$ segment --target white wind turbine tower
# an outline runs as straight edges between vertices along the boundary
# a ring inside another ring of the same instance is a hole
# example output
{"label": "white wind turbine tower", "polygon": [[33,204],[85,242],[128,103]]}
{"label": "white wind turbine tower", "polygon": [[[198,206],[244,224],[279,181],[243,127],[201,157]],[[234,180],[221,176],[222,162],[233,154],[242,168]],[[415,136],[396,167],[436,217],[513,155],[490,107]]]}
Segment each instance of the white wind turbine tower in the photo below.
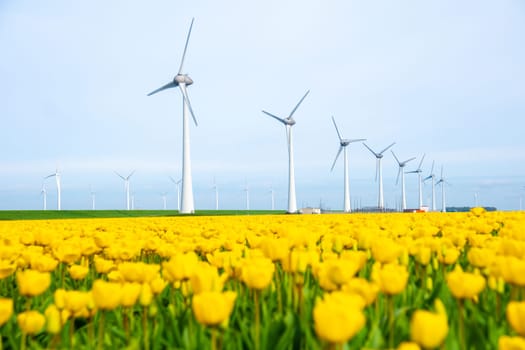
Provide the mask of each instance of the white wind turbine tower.
{"label": "white wind turbine tower", "polygon": [[182,181],[182,179],[177,181],[172,177],[170,175],[170,180],[176,185],[177,191],[177,210],[180,211],[180,185]]}
{"label": "white wind turbine tower", "polygon": [[417,169],[416,170],[407,172],[408,173],[414,173],[418,174],[418,209],[421,209],[423,205],[422,183],[422,177],[421,175],[422,171],[421,167],[424,159],[425,157],[425,153],[422,157]]}
{"label": "white wind turbine tower", "polygon": [[287,140],[289,159],[289,171],[288,194],[288,213],[295,213],[298,211],[297,207],[295,185],[294,163],[293,150],[292,127],[296,123],[293,118],[293,114],[295,113],[299,106],[303,101],[309,93],[309,89],[291,112],[287,118],[281,118],[268,112],[263,110],[262,112],[284,124],[286,129]]}
{"label": "white wind turbine tower", "polygon": [[167,193],[165,192],[164,191],[161,195],[163,202],[163,210],[166,210],[167,208]]}
{"label": "white wind turbine tower", "polygon": [[136,171],[134,170],[126,177],[125,177],[120,174],[116,172],[114,173],[117,175],[122,179],[124,180],[126,196],[126,209],[129,210],[130,210],[130,184],[129,180],[134,173]]}
{"label": "white wind turbine tower", "polygon": [[396,186],[398,182],[401,174],[401,178],[402,204],[402,211],[403,211],[407,208],[406,203],[405,184],[405,175],[404,168],[408,162],[409,162],[417,158],[413,157],[402,162],[400,161],[399,160],[393,151],[391,151],[398,164],[399,168],[396,180]]}
{"label": "white wind turbine tower", "polygon": [[431,211],[435,211],[436,209],[435,190],[435,174],[433,173],[434,167],[434,161],[433,161],[430,173],[423,181],[425,181],[429,179],[431,179],[431,185],[432,195],[431,200],[432,202],[431,207]]}
{"label": "white wind turbine tower", "polygon": [[243,190],[246,194],[246,210],[250,210],[250,205],[249,188],[247,181]]}
{"label": "white wind turbine tower", "polygon": [[218,186],[217,186],[215,178],[214,177],[212,189],[214,190],[215,194],[215,210],[219,210],[219,201]]}
{"label": "white wind turbine tower", "polygon": [[61,175],[58,170],[58,168],[56,168],[56,170],[54,174],[49,175],[44,178],[46,179],[51,177],[55,177],[57,190],[57,210],[61,210]]}
{"label": "white wind turbine tower", "polygon": [[43,197],[43,210],[47,210],[47,191],[45,187],[45,183],[43,181],[42,187],[41,194]]}
{"label": "white wind turbine tower", "polygon": [[442,212],[446,212],[445,190],[445,184],[448,184],[443,175],[443,165],[441,168],[441,174],[440,178],[436,184],[437,185],[441,185],[442,195]]}
{"label": "white wind turbine tower", "polygon": [[366,141],[366,139],[343,139],[339,131],[334,118],[332,115],[332,120],[336,130],[339,140],[340,146],[335,158],[332,166],[331,171],[333,171],[337,160],[341,152],[344,151],[343,158],[344,156],[344,212],[351,212],[350,195],[349,179],[348,172],[348,164],[347,151],[346,147],[351,143],[361,141]]}
{"label": "white wind turbine tower", "polygon": [[96,192],[94,192],[92,186],[90,186],[90,194],[91,198],[92,210],[95,210],[96,204],[95,198]]}
{"label": "white wind turbine tower", "polygon": [[363,144],[376,158],[376,181],[377,181],[379,177],[379,186],[378,205],[378,209],[382,210],[384,207],[383,180],[382,182],[382,168],[381,161],[383,157],[383,153],[395,144],[395,142],[394,142],[380,152],[378,153],[374,152],[369,146],[364,143]]}
{"label": "white wind turbine tower", "polygon": [[192,184],[191,162],[190,155],[190,140],[189,115],[191,115],[196,126],[197,125],[197,121],[193,112],[186,87],[194,83],[193,81],[187,74],[183,73],[183,66],[191,32],[194,20],[192,19],[188,33],[179,69],[177,74],[173,79],[173,81],[148,94],[150,96],[156,93],[170,88],[179,87],[182,95],[183,103],[183,142],[182,183],[182,196],[181,207],[179,212],[185,214],[191,214],[195,212]]}

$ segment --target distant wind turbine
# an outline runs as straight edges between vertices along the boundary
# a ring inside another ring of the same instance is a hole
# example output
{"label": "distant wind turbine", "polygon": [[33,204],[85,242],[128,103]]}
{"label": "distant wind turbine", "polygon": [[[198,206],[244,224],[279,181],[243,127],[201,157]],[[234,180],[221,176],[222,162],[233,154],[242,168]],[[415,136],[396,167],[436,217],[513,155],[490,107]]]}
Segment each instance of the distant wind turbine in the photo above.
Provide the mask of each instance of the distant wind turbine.
{"label": "distant wind turbine", "polygon": [[338,129],[337,125],[333,116],[332,115],[332,120],[338,136],[340,145],[339,149],[332,165],[331,171],[333,171],[337,160],[341,152],[344,151],[343,158],[344,156],[344,212],[351,212],[350,195],[349,179],[348,172],[348,164],[347,151],[346,147],[351,143],[361,141],[366,141],[366,139],[343,139]]}
{"label": "distant wind turbine", "polygon": [[431,211],[435,211],[436,209],[435,190],[435,175],[433,171],[434,169],[434,161],[433,161],[430,173],[423,181],[425,181],[431,179],[431,185],[432,195],[431,200],[432,202],[431,207]]}
{"label": "distant wind turbine", "polygon": [[417,169],[416,170],[407,172],[408,173],[416,173],[418,176],[418,209],[420,209],[423,205],[422,183],[422,177],[421,175],[422,171],[421,167],[424,159],[425,157],[425,153],[422,157]]}
{"label": "distant wind turbine", "polygon": [[246,210],[250,210],[250,205],[249,188],[247,181],[243,190],[246,194]]}
{"label": "distant wind turbine", "polygon": [[170,180],[176,185],[177,197],[177,210],[180,211],[180,185],[182,181],[182,179],[177,181],[172,177],[170,175]]}
{"label": "distant wind turbine", "polygon": [[191,162],[190,153],[190,140],[189,117],[190,113],[196,126],[197,125],[197,121],[193,112],[186,87],[194,83],[193,81],[187,74],[183,73],[183,65],[194,20],[192,19],[188,33],[179,69],[177,74],[173,79],[173,81],[148,94],[149,96],[169,88],[179,87],[183,100],[183,138],[182,187],[182,199],[180,213],[191,214],[195,212],[192,184]]}
{"label": "distant wind turbine", "polygon": [[442,195],[442,212],[446,212],[445,190],[445,184],[448,184],[443,175],[443,165],[441,168],[441,174],[440,178],[436,184],[437,185],[441,185]]}
{"label": "distant wind turbine", "polygon": [[384,209],[384,198],[383,189],[382,172],[382,168],[381,161],[383,157],[383,153],[394,145],[395,145],[395,142],[394,142],[388,146],[380,152],[378,153],[374,152],[369,146],[364,143],[363,144],[376,158],[376,181],[377,181],[379,177],[379,186],[378,203],[378,207],[380,210]]}
{"label": "distant wind turbine", "polygon": [[126,196],[126,209],[129,210],[130,210],[130,182],[129,180],[134,173],[136,171],[134,170],[126,177],[125,177],[120,174],[116,172],[114,173],[122,179],[124,180]]}
{"label": "distant wind turbine", "polygon": [[45,184],[43,181],[42,187],[41,194],[43,197],[43,210],[47,210],[47,191],[45,185]]}
{"label": "distant wind turbine", "polygon": [[166,210],[167,208],[167,194],[168,193],[164,192],[160,195],[162,196],[163,204],[163,210]]}
{"label": "distant wind turbine", "polygon": [[95,197],[96,193],[93,190],[92,186],[90,186],[90,194],[91,198],[92,210],[95,210],[95,204],[96,206]]}
{"label": "distant wind turbine", "polygon": [[293,118],[293,115],[296,111],[300,105],[309,93],[309,89],[286,118],[281,118],[275,115],[263,110],[262,112],[271,117],[284,124],[286,129],[287,140],[289,160],[289,170],[288,193],[288,213],[297,213],[298,209],[297,208],[295,185],[294,160],[293,151],[292,126],[296,124],[296,122]]}
{"label": "distant wind turbine", "polygon": [[56,170],[54,174],[49,175],[44,178],[46,179],[51,177],[55,177],[57,190],[57,210],[61,210],[61,175],[58,170],[58,168],[56,168]]}
{"label": "distant wind turbine", "polygon": [[398,164],[399,168],[396,180],[396,186],[398,182],[401,174],[401,181],[402,187],[401,185],[402,199],[402,211],[403,211],[407,208],[406,204],[405,183],[405,174],[404,170],[403,170],[407,163],[415,159],[416,159],[416,156],[401,162],[397,157],[393,151],[391,151]]}
{"label": "distant wind turbine", "polygon": [[219,200],[218,187],[216,183],[215,179],[214,177],[212,189],[214,190],[215,194],[215,210],[219,210]]}

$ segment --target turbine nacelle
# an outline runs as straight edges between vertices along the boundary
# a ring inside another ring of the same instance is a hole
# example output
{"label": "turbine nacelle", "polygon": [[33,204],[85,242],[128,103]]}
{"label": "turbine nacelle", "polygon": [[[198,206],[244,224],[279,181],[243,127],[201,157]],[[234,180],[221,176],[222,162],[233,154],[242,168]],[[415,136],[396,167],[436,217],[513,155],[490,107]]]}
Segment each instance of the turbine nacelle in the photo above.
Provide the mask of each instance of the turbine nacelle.
{"label": "turbine nacelle", "polygon": [[175,76],[173,80],[174,87],[178,86],[180,84],[184,84],[187,86],[193,84],[193,80],[186,74],[179,74]]}

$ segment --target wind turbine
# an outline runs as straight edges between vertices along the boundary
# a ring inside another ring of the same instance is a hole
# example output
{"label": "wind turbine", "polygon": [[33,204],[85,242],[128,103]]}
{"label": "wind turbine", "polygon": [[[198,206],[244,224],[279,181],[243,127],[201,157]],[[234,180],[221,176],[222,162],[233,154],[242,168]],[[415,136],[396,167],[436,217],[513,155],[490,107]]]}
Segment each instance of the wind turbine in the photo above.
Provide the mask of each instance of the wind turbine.
{"label": "wind turbine", "polygon": [[446,212],[445,192],[445,184],[447,184],[447,183],[443,175],[443,165],[441,168],[441,174],[440,178],[436,184],[436,185],[440,185],[441,183],[442,197],[442,212]]}
{"label": "wind turbine", "polygon": [[263,110],[262,112],[284,124],[286,129],[287,140],[289,160],[289,171],[288,194],[288,213],[295,213],[298,211],[297,207],[295,185],[294,163],[293,150],[292,127],[296,122],[293,118],[293,114],[295,113],[299,106],[303,101],[309,93],[309,89],[305,94],[300,100],[295,107],[291,112],[288,117],[282,118]]}
{"label": "wind turbine", "polygon": [[382,182],[382,168],[381,161],[383,157],[383,153],[394,145],[395,145],[395,141],[380,152],[378,153],[374,152],[369,146],[364,143],[363,144],[376,158],[376,182],[379,176],[379,186],[378,205],[378,209],[382,210],[384,207],[383,180]]}
{"label": "wind turbine", "polygon": [[351,143],[361,141],[366,141],[366,139],[343,139],[338,129],[337,125],[333,116],[332,115],[332,120],[336,130],[339,140],[340,146],[335,158],[332,166],[331,171],[333,171],[337,160],[341,152],[344,151],[344,202],[344,212],[351,212],[350,195],[349,181],[348,172],[348,166],[347,151],[346,147]]}
{"label": "wind turbine", "polygon": [[51,177],[55,177],[57,190],[57,210],[61,210],[61,175],[58,170],[58,168],[56,168],[56,170],[54,174],[49,175],[44,178],[46,179]]}
{"label": "wind turbine", "polygon": [[435,191],[435,174],[433,173],[434,167],[434,161],[433,161],[430,173],[423,181],[425,181],[429,179],[431,179],[432,198],[431,197],[432,203],[431,210],[434,211],[436,210]]}
{"label": "wind turbine", "polygon": [[129,181],[130,177],[134,174],[135,170],[134,170],[126,177],[125,177],[120,174],[116,172],[114,173],[117,175],[122,179],[124,180],[126,195],[126,209],[129,210],[130,210],[130,188]]}
{"label": "wind turbine", "polygon": [[95,204],[96,204],[95,200],[95,196],[96,194],[93,190],[92,186],[90,186],[90,193],[92,206],[92,210],[95,210]]}
{"label": "wind turbine", "polygon": [[401,187],[402,192],[402,210],[403,212],[406,208],[406,203],[405,184],[405,174],[404,170],[403,170],[407,163],[417,158],[413,157],[402,162],[400,161],[399,160],[393,151],[391,151],[399,166],[399,168],[396,180],[396,186],[398,182],[401,174],[402,188]]}
{"label": "wind turbine", "polygon": [[219,201],[218,186],[217,186],[215,178],[214,177],[212,189],[214,190],[215,194],[215,210],[218,210],[219,208]]}
{"label": "wind turbine", "polygon": [[247,181],[243,190],[245,193],[246,191],[246,210],[250,210],[250,204],[249,191],[249,187]]}
{"label": "wind turbine", "polygon": [[193,84],[193,80],[187,74],[183,73],[183,66],[191,32],[194,20],[192,19],[188,33],[179,69],[177,74],[173,79],[173,81],[148,94],[150,96],[156,93],[170,88],[179,87],[182,95],[183,103],[183,140],[182,185],[182,201],[180,210],[180,213],[191,214],[195,212],[192,185],[191,163],[190,154],[190,140],[189,115],[191,115],[196,126],[197,126],[197,122],[191,106],[186,87]]}
{"label": "wind turbine", "polygon": [[170,175],[170,180],[176,185],[177,189],[177,210],[180,211],[180,185],[182,181],[182,179],[177,181],[172,177]]}
{"label": "wind turbine", "polygon": [[423,205],[422,183],[422,177],[421,175],[422,171],[421,167],[424,159],[425,157],[425,153],[422,157],[417,169],[416,170],[407,172],[408,173],[414,173],[418,174],[418,207],[420,210]]}
{"label": "wind turbine", "polygon": [[43,181],[42,187],[41,194],[43,197],[43,210],[47,210],[47,191],[45,187],[45,183]]}
{"label": "wind turbine", "polygon": [[168,193],[164,192],[160,195],[162,196],[163,204],[163,210],[166,210],[167,208],[167,194]]}

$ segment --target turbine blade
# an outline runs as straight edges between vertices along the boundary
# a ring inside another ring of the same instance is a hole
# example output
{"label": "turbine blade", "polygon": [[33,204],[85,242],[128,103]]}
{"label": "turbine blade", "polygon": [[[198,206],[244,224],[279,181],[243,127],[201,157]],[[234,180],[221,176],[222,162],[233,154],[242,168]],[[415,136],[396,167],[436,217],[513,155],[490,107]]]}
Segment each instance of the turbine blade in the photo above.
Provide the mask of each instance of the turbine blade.
{"label": "turbine blade", "polygon": [[[400,167],[401,165],[401,163],[393,151],[391,149],[391,152],[398,163]],[[396,183],[397,185],[397,180]]]}
{"label": "turbine blade", "polygon": [[406,160],[401,163],[405,164],[415,159],[416,159],[416,157],[412,157],[412,158]]}
{"label": "turbine blade", "polygon": [[422,158],[417,169],[421,169],[422,164],[426,154],[425,153],[422,157]]}
{"label": "turbine blade", "polygon": [[395,145],[395,142],[394,142],[391,144],[379,153],[380,155],[382,154],[387,150],[394,145]]}
{"label": "turbine blade", "polygon": [[172,88],[177,86],[179,84],[173,83],[175,82],[171,82],[155,90],[147,95],[148,96],[150,96],[166,89]]}
{"label": "turbine blade", "polygon": [[427,176],[427,177],[423,179],[423,181],[427,181],[427,180],[432,178],[432,175],[431,175]]}
{"label": "turbine blade", "polygon": [[433,172],[435,161],[434,162],[433,160],[430,174],[432,177],[433,173]]}
{"label": "turbine blade", "polygon": [[363,145],[377,158],[379,155],[372,150],[368,145],[365,145],[367,144],[363,142]]}
{"label": "turbine blade", "polygon": [[192,108],[191,105],[188,94],[187,93],[185,85],[183,88],[180,84],[179,86],[183,96],[184,104],[185,102],[187,106],[193,119],[196,126],[198,126],[198,124]]}
{"label": "turbine blade", "polygon": [[362,141],[366,141],[366,139],[349,139],[348,142],[350,143]]}
{"label": "turbine blade", "polygon": [[443,179],[443,164],[441,167],[441,179]]}
{"label": "turbine blade", "polygon": [[285,120],[270,113],[266,111],[262,110],[262,112],[271,117],[277,120],[286,125],[286,121]]}
{"label": "turbine blade", "polygon": [[332,115],[332,120],[334,125],[340,141],[342,141],[342,138],[337,126],[335,120],[333,116]]}
{"label": "turbine blade", "polygon": [[332,166],[331,169],[332,172],[334,168],[337,160],[343,149],[343,145],[342,147],[341,145],[337,153]]}
{"label": "turbine blade", "polygon": [[115,174],[121,178],[121,179],[126,180],[126,178],[120,174],[115,171]]}
{"label": "turbine blade", "polygon": [[129,180],[130,177],[134,174],[136,170],[133,170],[128,176],[126,179]]}
{"label": "turbine blade", "polygon": [[396,180],[396,186],[398,183],[400,174],[402,170],[402,167],[399,167],[399,168]]}
{"label": "turbine blade", "polygon": [[178,74],[181,74],[183,69],[183,66],[185,58],[191,32],[194,21],[194,18],[192,18],[186,41],[185,46],[182,57],[180,67],[178,71]]}
{"label": "turbine blade", "polygon": [[56,176],[56,174],[53,174],[49,175],[43,178],[45,179],[55,176]]}
{"label": "turbine blade", "polygon": [[308,90],[298,103],[292,111],[288,117],[289,118],[293,117],[292,116],[298,108],[300,104],[301,104],[308,94],[309,94],[310,90]]}

